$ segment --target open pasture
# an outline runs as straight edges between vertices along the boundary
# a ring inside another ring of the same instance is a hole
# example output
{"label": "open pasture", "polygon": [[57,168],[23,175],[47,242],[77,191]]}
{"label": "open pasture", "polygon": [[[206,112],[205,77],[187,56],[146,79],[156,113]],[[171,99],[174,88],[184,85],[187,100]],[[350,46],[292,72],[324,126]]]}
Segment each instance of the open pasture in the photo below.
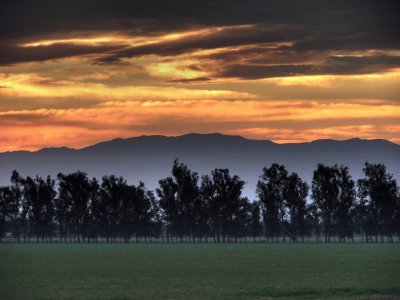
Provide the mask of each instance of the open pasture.
{"label": "open pasture", "polygon": [[0,244],[0,299],[7,299],[262,299],[395,299],[400,298],[400,244],[94,244]]}

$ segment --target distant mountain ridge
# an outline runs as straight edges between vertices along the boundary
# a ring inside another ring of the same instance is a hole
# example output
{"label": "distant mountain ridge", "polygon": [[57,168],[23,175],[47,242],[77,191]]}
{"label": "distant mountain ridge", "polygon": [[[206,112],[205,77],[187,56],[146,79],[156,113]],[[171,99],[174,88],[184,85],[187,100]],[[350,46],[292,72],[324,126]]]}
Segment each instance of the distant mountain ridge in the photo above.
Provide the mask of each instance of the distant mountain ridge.
{"label": "distant mountain ridge", "polygon": [[238,136],[223,135],[218,133],[206,134],[190,133],[182,136],[170,137],[158,135],[152,136],[143,136],[124,139],[120,138],[103,142],[79,149],[74,149],[65,147],[57,148],[45,148],[34,152],[22,151],[0,153],[0,185],[7,185],[12,170],[16,169],[24,176],[28,175],[33,176],[37,174],[44,176],[49,174],[53,176],[60,172],[72,172],[78,170],[86,171],[90,176],[100,177],[104,175],[114,174],[125,177],[129,183],[136,183],[142,179],[150,189],[157,187],[158,180],[169,175],[173,160],[177,158],[201,175],[210,173],[213,168],[229,168],[231,172],[237,174],[247,182],[245,194],[251,198],[255,197],[255,186],[263,167],[268,166],[274,162],[284,164],[290,172],[296,172],[304,179],[310,182],[317,163],[334,164],[342,164],[348,166],[355,180],[362,176],[362,169],[366,160],[372,163],[384,163],[397,179],[400,179],[400,145],[392,143],[386,140],[365,140],[357,138],[343,141],[329,140],[319,140],[303,143],[278,144],[268,140],[253,140]]}

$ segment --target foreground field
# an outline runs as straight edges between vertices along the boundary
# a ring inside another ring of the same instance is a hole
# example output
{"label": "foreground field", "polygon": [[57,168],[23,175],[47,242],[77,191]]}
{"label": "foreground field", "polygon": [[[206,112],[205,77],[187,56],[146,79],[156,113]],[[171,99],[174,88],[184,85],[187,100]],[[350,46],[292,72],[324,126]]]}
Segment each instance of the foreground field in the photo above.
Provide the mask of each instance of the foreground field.
{"label": "foreground field", "polygon": [[0,299],[91,299],[236,299],[304,299],[316,298],[393,299],[400,298],[400,244],[329,244],[224,244],[117,244],[113,245],[57,244],[0,244]]}

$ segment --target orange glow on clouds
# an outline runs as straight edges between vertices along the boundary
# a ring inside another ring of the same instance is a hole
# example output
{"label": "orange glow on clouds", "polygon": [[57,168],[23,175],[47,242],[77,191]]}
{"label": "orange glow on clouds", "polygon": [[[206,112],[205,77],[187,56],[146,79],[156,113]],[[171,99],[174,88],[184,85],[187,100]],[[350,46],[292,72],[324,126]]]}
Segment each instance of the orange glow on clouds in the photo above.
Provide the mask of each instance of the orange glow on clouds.
{"label": "orange glow on clouds", "polygon": [[2,88],[0,94],[16,97],[40,97],[45,98],[74,97],[109,100],[109,99],[124,100],[131,100],[135,99],[144,101],[155,99],[165,100],[178,98],[181,99],[205,100],[214,99],[237,99],[244,98],[248,99],[255,98],[251,94],[221,90],[210,90],[204,89],[200,90],[188,89],[173,87],[166,87],[126,86],[112,87],[98,83],[82,83],[71,81],[55,81],[50,78],[46,78],[40,77],[34,74],[26,74],[12,75],[0,74],[0,78],[2,83]]}
{"label": "orange glow on clouds", "polygon": [[212,33],[226,31],[234,29],[244,29],[242,28],[250,29],[254,26],[250,25],[237,25],[235,26],[226,26],[212,27],[180,32],[176,32],[155,36],[142,36],[134,37],[116,32],[112,35],[108,34],[105,35],[100,33],[98,36],[84,36],[72,38],[48,39],[39,40],[32,42],[22,43],[18,46],[25,47],[49,46],[57,44],[66,44],[89,45],[116,44],[120,44],[129,45],[134,47],[144,45],[159,43],[165,41],[172,41],[199,36],[207,35]]}
{"label": "orange glow on clouds", "polygon": [[[72,147],[82,147],[94,142],[117,136],[124,137],[158,133],[170,135],[184,134],[188,131],[209,132],[213,130],[260,139],[268,138],[278,142],[296,142],[307,141],[319,138],[329,138],[344,139],[356,136],[364,138],[376,138],[377,134],[396,142],[400,142],[399,138],[394,136],[399,129],[398,125],[385,124],[386,119],[398,124],[400,120],[400,107],[395,105],[379,105],[379,110],[375,105],[361,104],[331,103],[323,104],[318,103],[275,101],[277,102],[249,101],[206,100],[202,101],[148,101],[106,102],[90,108],[82,109],[46,109],[0,112],[0,124],[4,130],[0,134],[2,142],[0,146],[3,150],[34,149],[46,146],[60,146],[66,143]],[[11,145],[9,141],[11,137],[15,137],[23,147]],[[331,126],[330,123],[344,124],[349,121],[354,125]]]}
{"label": "orange glow on clouds", "polygon": [[[324,138],[345,139],[356,137],[371,139],[380,137],[400,144],[400,69],[395,67],[358,74],[282,75],[248,78],[244,76],[224,76],[224,71],[237,64],[253,67],[258,63],[263,67],[276,66],[285,68],[285,63],[274,61],[274,52],[292,45],[292,41],[267,42],[259,44],[227,45],[217,43],[219,34],[233,35],[237,30],[251,31],[256,28],[252,25],[231,26],[199,28],[150,36],[133,36],[122,32],[89,34],[22,41],[18,45],[22,49],[44,48],[56,45],[83,45],[87,46],[120,45],[123,51],[146,45],[156,45],[167,49],[166,53],[140,53],[130,57],[121,55],[121,59],[113,63],[105,63],[97,60],[117,53],[113,49],[106,53],[90,53],[39,62],[20,62],[0,67],[0,151],[33,150],[49,146],[68,146],[77,148],[112,138],[152,134],[176,135],[191,132],[218,132],[260,139],[270,139],[276,142],[301,142]],[[366,51],[330,52],[323,55],[335,58],[359,58],[377,55],[399,55],[398,50],[378,51],[371,49]],[[300,64],[319,64],[325,57],[311,55],[300,59]],[[205,48],[193,41],[211,36],[215,47]],[[181,42],[190,49],[183,52],[171,50],[175,42]],[[290,57],[295,63],[298,57]]]}

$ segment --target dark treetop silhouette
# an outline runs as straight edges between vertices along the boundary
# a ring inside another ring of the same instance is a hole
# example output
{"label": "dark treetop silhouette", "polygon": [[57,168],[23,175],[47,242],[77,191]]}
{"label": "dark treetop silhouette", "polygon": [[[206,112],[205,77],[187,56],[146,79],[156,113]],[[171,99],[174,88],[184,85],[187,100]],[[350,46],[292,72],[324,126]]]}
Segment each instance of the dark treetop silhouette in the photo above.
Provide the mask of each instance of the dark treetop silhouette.
{"label": "dark treetop silhouette", "polygon": [[95,178],[89,179],[86,173],[79,171],[69,174],[58,174],[57,182],[50,177],[23,177],[15,170],[11,176],[10,185],[0,187],[0,237],[7,235],[10,240],[29,242],[34,237],[36,241],[79,242],[129,242],[132,237],[137,241],[190,242],[229,242],[246,241],[248,236],[254,241],[294,242],[314,240],[327,242],[353,240],[369,242],[393,242],[395,235],[400,242],[400,201],[398,183],[387,171],[385,165],[365,163],[364,177],[355,183],[349,174],[349,169],[344,166],[319,164],[314,172],[309,200],[309,187],[296,173],[288,174],[285,166],[275,163],[263,169],[257,185],[257,200],[252,202],[241,194],[246,183],[236,175],[231,175],[228,169],[216,169],[201,178],[187,166],[175,159],[171,176],[160,180],[156,191],[157,197],[140,182],[137,186],[128,184],[124,177],[104,176],[100,184]]}

